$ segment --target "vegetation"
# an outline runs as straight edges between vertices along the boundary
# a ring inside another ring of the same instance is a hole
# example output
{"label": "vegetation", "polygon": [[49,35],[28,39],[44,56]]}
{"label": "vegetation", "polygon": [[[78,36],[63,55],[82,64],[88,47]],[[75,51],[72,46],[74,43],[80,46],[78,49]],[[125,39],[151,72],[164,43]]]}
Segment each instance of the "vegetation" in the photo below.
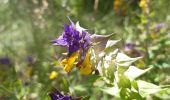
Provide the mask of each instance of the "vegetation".
{"label": "vegetation", "polygon": [[[170,66],[170,12],[169,0],[1,0],[0,3],[0,100],[59,100],[57,99],[66,100],[72,99],[93,100],[164,100],[170,100],[170,73],[169,75]],[[57,94],[61,97],[56,97]]]}

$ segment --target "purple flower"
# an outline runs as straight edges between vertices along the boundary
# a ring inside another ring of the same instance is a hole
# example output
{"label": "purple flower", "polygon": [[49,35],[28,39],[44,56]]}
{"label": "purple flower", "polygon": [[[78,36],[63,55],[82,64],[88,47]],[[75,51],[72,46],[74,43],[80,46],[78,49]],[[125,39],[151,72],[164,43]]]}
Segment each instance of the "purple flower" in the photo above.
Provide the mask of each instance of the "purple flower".
{"label": "purple flower", "polygon": [[90,36],[90,34],[84,28],[80,27],[79,23],[78,21],[75,25],[70,19],[71,24],[69,26],[68,24],[64,25],[64,30],[62,34],[59,38],[52,41],[53,45],[60,46],[62,46],[66,48],[68,52],[68,56],[67,58],[62,60],[61,63],[64,67],[64,69],[66,72],[70,72],[77,58],[79,59],[78,63],[76,65],[80,70],[81,74],[87,75],[91,73],[92,71],[92,65],[90,61],[91,53],[90,47],[93,46],[94,48],[96,47],[95,51],[98,50],[96,51],[102,52],[104,49],[106,45],[108,40],[113,34],[109,35],[98,35],[94,34]]}
{"label": "purple flower", "polygon": [[65,96],[61,94],[58,90],[54,90],[53,92],[49,94],[51,98],[51,100],[72,100],[71,97],[72,96]]}
{"label": "purple flower", "polygon": [[0,57],[0,64],[10,66],[11,64],[11,60],[7,57]]}
{"label": "purple flower", "polygon": [[81,51],[80,55],[81,55],[83,59],[84,57],[84,56],[86,53],[90,46],[90,36],[88,32],[87,31],[86,32],[84,28],[80,27],[78,22],[77,21],[76,26],[70,19],[71,24],[70,25],[66,24],[64,27],[64,30],[62,36],[59,37],[59,38],[52,41],[53,43],[53,45],[63,46],[67,48],[68,52],[68,56],[69,56],[73,53],[79,50]]}
{"label": "purple flower", "polygon": [[131,43],[127,43],[127,45],[126,43],[124,49],[125,47],[125,51],[128,51],[134,49],[135,45],[136,44]]}
{"label": "purple flower", "polygon": [[143,56],[142,52],[140,51],[135,48],[136,46],[136,45],[132,43],[129,43],[125,44],[124,48],[125,52],[126,52],[132,56],[137,57]]}
{"label": "purple flower", "polygon": [[28,56],[27,55],[26,60],[29,64],[33,64],[34,62],[34,58],[32,56]]}
{"label": "purple flower", "polygon": [[67,96],[64,95],[59,92],[58,90],[54,89],[53,92],[52,92],[49,94],[51,98],[51,100],[81,100],[81,97],[78,97],[74,98],[70,96],[67,95]]}
{"label": "purple flower", "polygon": [[164,23],[159,23],[155,25],[153,30],[151,30],[155,33],[160,32],[160,31],[162,28],[166,28],[166,24]]}

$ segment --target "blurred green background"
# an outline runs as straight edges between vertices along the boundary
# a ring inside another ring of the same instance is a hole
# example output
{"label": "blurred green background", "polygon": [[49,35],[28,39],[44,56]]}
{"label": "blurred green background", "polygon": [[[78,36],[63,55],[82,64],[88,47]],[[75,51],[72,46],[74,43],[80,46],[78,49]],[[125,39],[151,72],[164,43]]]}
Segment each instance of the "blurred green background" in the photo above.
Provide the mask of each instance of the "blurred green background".
{"label": "blurred green background", "polygon": [[[170,76],[169,72],[170,68],[170,5],[170,0],[148,0],[148,6],[146,7],[139,3],[143,0],[0,0],[0,100],[50,100],[48,94],[53,87],[54,87],[67,94],[68,92],[75,96],[91,96],[91,100],[110,100],[111,96],[100,91],[86,82],[90,76],[82,76],[74,70],[68,75],[63,71],[58,61],[62,58],[62,49],[58,47],[52,46],[51,41],[59,36],[62,32],[64,23],[69,23],[68,17],[70,17],[74,22],[79,21],[81,26],[87,29],[90,34],[107,34],[116,33],[114,37],[116,39],[122,39],[118,46],[121,50],[126,52],[129,55],[133,57],[138,53],[145,57],[135,64],[142,68],[154,67],[154,69],[142,77],[141,78],[159,85],[166,85],[170,84]],[[155,100],[170,99],[170,90],[169,93],[165,93],[163,97],[155,97]],[[124,49],[127,44],[134,44],[135,46],[128,51]],[[53,80],[49,78],[50,75],[54,70],[57,74]],[[84,88],[83,84],[85,84],[88,88]]]}

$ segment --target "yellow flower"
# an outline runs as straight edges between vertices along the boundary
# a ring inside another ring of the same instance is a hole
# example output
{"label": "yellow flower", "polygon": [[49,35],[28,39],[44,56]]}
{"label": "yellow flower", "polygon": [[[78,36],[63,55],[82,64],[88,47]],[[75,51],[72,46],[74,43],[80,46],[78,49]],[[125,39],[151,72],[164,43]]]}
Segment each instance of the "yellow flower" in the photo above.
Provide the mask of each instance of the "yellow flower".
{"label": "yellow flower", "polygon": [[88,50],[88,51],[85,58],[83,62],[80,66],[80,73],[84,75],[88,75],[89,74],[92,72],[92,66],[90,62],[90,50]]}
{"label": "yellow flower", "polygon": [[154,39],[158,38],[158,34],[154,33],[152,33],[150,34],[152,39]]}
{"label": "yellow flower", "polygon": [[78,51],[73,53],[72,53],[70,57],[67,59],[63,59],[61,62],[62,65],[64,65],[64,69],[66,72],[70,72],[76,59],[78,56]]}
{"label": "yellow flower", "polygon": [[58,74],[56,71],[52,71],[49,77],[52,81],[53,80],[56,78],[57,78]]}
{"label": "yellow flower", "polygon": [[113,5],[113,9],[114,11],[118,11],[118,10],[121,5],[121,0],[115,0]]}
{"label": "yellow flower", "polygon": [[140,0],[139,6],[143,9],[146,9],[147,8],[147,4],[146,0]]}

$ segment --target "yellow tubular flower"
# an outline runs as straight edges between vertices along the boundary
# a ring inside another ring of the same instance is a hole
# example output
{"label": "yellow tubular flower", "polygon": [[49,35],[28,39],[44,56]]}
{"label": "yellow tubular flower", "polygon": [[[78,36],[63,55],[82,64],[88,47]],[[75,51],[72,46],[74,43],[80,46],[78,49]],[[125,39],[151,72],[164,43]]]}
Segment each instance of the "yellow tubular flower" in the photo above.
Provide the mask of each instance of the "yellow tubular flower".
{"label": "yellow tubular flower", "polygon": [[90,50],[88,50],[88,53],[87,51],[86,56],[83,62],[80,66],[80,73],[84,75],[87,75],[91,73],[92,71],[92,66],[90,62]]}
{"label": "yellow tubular flower", "polygon": [[66,72],[70,72],[75,61],[78,56],[78,52],[75,52],[72,54],[71,55],[68,59],[63,59],[61,62],[62,65],[64,65],[64,69]]}

